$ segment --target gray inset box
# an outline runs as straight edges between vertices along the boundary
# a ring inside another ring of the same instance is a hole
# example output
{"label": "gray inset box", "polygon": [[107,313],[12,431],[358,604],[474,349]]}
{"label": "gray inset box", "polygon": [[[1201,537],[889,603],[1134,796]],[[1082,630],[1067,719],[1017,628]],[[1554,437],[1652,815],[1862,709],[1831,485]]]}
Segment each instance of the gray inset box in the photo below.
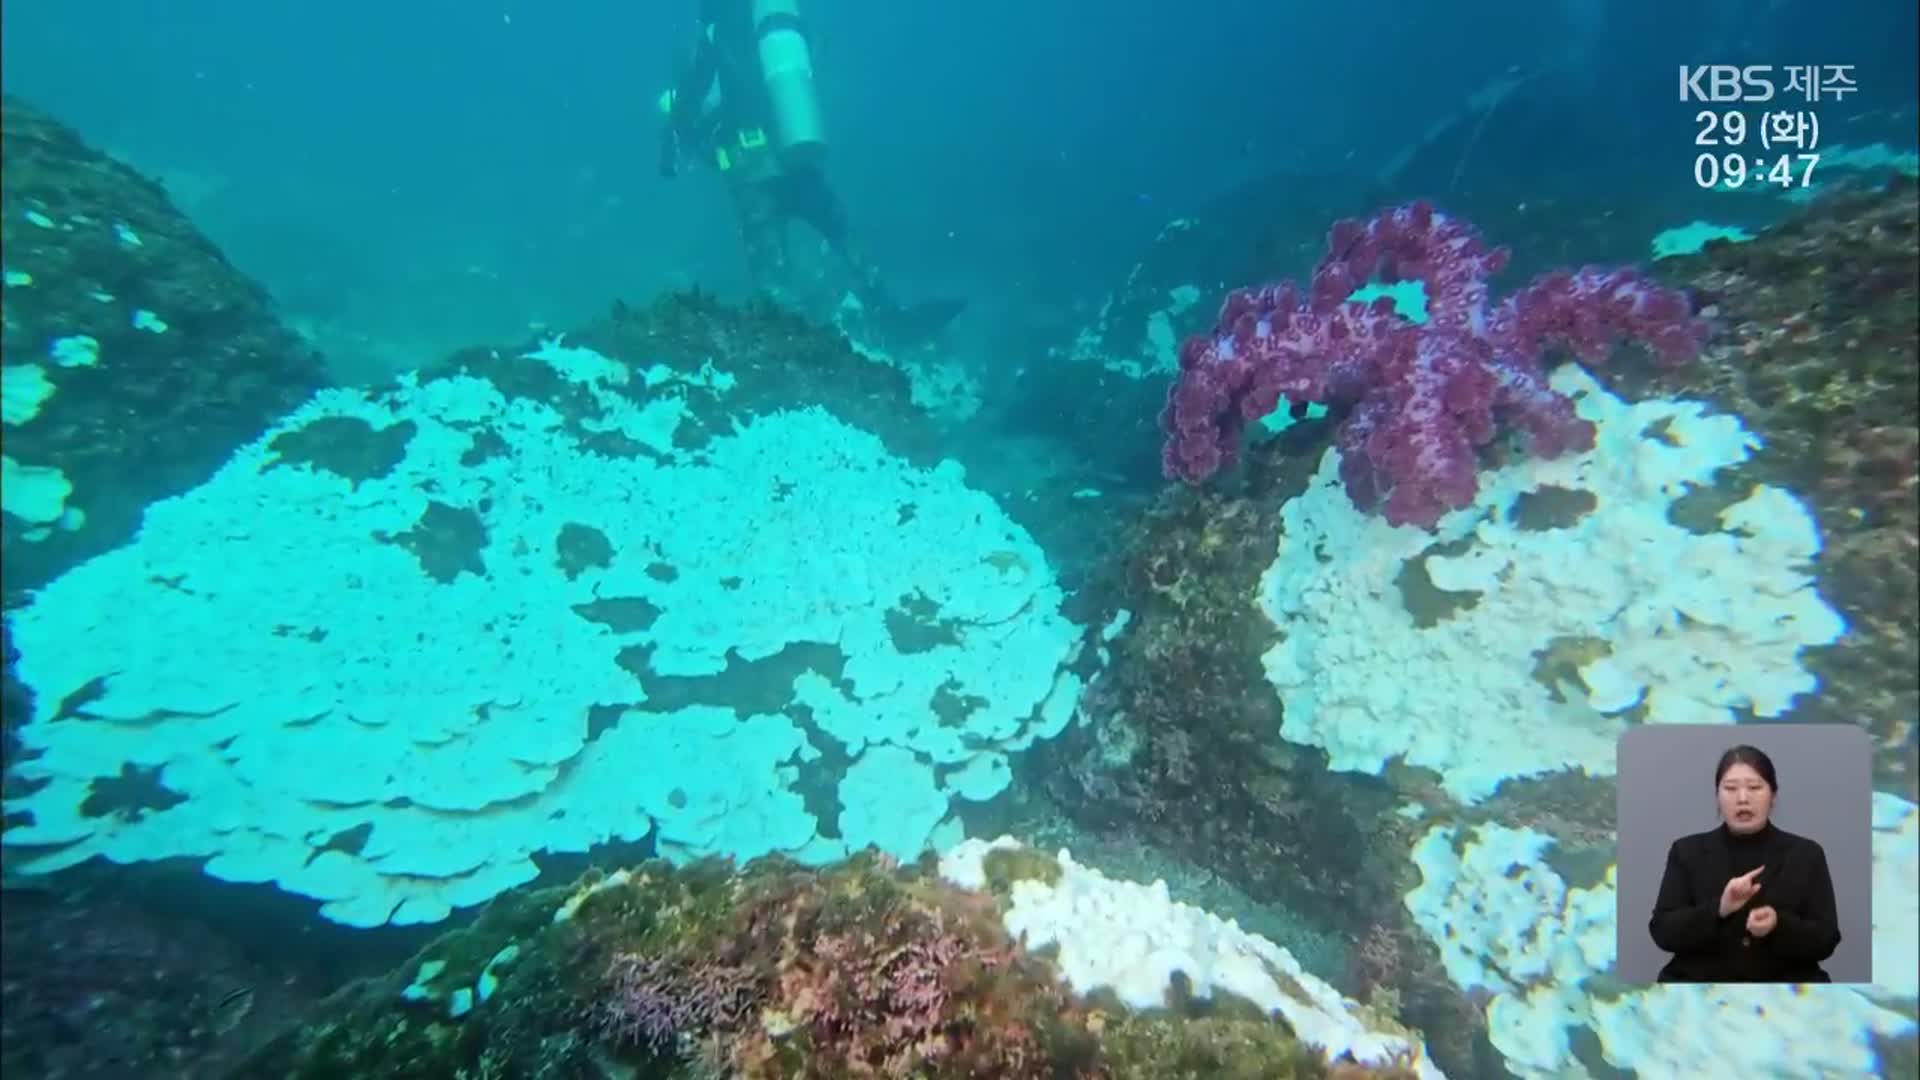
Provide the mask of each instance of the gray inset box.
{"label": "gray inset box", "polygon": [[1824,850],[1842,939],[1830,957],[1819,963],[1834,984],[1872,982],[1872,798],[1871,743],[1865,730],[1847,725],[1754,723],[1734,725],[1644,725],[1626,729],[1618,743],[1617,806],[1617,978],[1629,984],[1653,984],[1672,955],[1655,944],[1649,927],[1671,846],[1683,837],[1717,830],[1721,824],[1714,773],[1722,754],[1738,744],[1758,748],[1771,759],[1779,782],[1770,820],[1776,828],[1816,842]]}

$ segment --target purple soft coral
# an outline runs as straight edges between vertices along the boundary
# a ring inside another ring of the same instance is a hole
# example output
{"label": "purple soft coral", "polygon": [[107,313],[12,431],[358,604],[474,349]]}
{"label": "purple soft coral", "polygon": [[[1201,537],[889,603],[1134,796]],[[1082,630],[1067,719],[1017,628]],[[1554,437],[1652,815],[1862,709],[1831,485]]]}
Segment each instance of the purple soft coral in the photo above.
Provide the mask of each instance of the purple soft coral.
{"label": "purple soft coral", "polygon": [[[1390,523],[1433,527],[1444,513],[1470,504],[1477,493],[1477,449],[1493,440],[1503,425],[1526,435],[1531,452],[1546,457],[1592,448],[1594,431],[1567,399],[1549,387],[1540,364],[1547,348],[1561,345],[1587,365],[1599,364],[1622,339],[1641,342],[1664,364],[1681,364],[1699,353],[1707,332],[1683,294],[1652,284],[1633,270],[1592,268],[1547,274],[1489,308],[1487,281],[1508,262],[1506,249],[1488,249],[1472,227],[1421,202],[1385,211],[1368,222],[1341,221],[1330,231],[1327,250],[1304,297],[1291,283],[1237,291],[1226,297],[1216,328],[1182,344],[1179,374],[1161,416],[1166,475],[1197,484],[1234,460],[1244,425],[1274,410],[1281,398],[1352,408],[1337,436],[1343,480],[1357,506],[1379,509]],[[1425,288],[1429,314],[1424,324],[1405,321],[1385,299],[1367,305],[1347,299],[1376,275],[1389,280],[1418,280]]]}

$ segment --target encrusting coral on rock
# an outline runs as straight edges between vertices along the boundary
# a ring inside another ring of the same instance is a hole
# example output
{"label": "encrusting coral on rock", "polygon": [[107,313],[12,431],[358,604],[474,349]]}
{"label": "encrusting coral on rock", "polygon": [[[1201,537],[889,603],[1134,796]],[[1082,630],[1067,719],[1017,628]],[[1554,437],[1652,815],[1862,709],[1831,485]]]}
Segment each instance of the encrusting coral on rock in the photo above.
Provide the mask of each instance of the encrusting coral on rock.
{"label": "encrusting coral on rock", "polygon": [[[1185,950],[1194,973],[1168,980],[1164,1006],[1132,1008],[1111,988],[1081,995],[1063,972],[1069,943],[1031,950],[1007,928],[1022,921],[1030,943],[1039,914],[1057,907],[1090,924],[1087,905],[1114,907],[1155,892],[1004,841],[963,845],[937,868],[931,858],[906,867],[870,853],[821,871],[773,857],[740,870],[714,860],[677,868],[659,862],[582,879],[575,887],[502,896],[471,926],[442,936],[393,975],[351,985],[232,1074],[237,1077],[570,1076],[1248,1078],[1437,1076],[1414,1038],[1307,977],[1288,976],[1284,951],[1183,905],[1146,906],[1156,925],[1221,929],[1217,942]],[[1278,1010],[1206,985],[1231,956],[1252,957],[1244,939],[1275,957],[1247,970],[1288,1001]],[[1360,1032],[1372,1064],[1310,1043],[1308,1030]],[[977,875],[979,889],[954,883]]]}

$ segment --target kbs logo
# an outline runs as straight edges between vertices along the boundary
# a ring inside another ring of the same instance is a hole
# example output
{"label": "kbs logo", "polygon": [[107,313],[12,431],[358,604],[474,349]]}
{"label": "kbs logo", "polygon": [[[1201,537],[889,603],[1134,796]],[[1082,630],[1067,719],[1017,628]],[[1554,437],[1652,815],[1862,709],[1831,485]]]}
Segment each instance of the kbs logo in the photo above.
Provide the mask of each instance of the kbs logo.
{"label": "kbs logo", "polygon": [[[1778,95],[1797,98],[1810,103],[1843,99],[1858,88],[1854,78],[1854,65],[1790,65],[1780,68],[1770,65],[1710,65],[1681,65],[1679,69],[1679,89],[1681,102],[1701,102],[1755,104],[1771,101]],[[1785,86],[1777,85],[1775,71],[1785,71]]]}
{"label": "kbs logo", "polygon": [[1770,101],[1775,95],[1771,65],[1750,65],[1744,66],[1715,64],[1711,65],[1680,65],[1680,101],[1759,103]]}

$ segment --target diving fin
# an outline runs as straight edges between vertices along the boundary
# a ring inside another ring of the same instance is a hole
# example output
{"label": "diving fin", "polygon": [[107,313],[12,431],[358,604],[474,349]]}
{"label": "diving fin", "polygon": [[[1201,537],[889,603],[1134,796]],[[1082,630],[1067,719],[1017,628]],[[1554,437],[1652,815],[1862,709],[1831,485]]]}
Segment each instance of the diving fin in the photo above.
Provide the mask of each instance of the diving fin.
{"label": "diving fin", "polygon": [[867,322],[891,347],[910,347],[929,343],[938,337],[967,306],[966,299],[951,298],[927,301],[901,307],[885,307],[869,309]]}

